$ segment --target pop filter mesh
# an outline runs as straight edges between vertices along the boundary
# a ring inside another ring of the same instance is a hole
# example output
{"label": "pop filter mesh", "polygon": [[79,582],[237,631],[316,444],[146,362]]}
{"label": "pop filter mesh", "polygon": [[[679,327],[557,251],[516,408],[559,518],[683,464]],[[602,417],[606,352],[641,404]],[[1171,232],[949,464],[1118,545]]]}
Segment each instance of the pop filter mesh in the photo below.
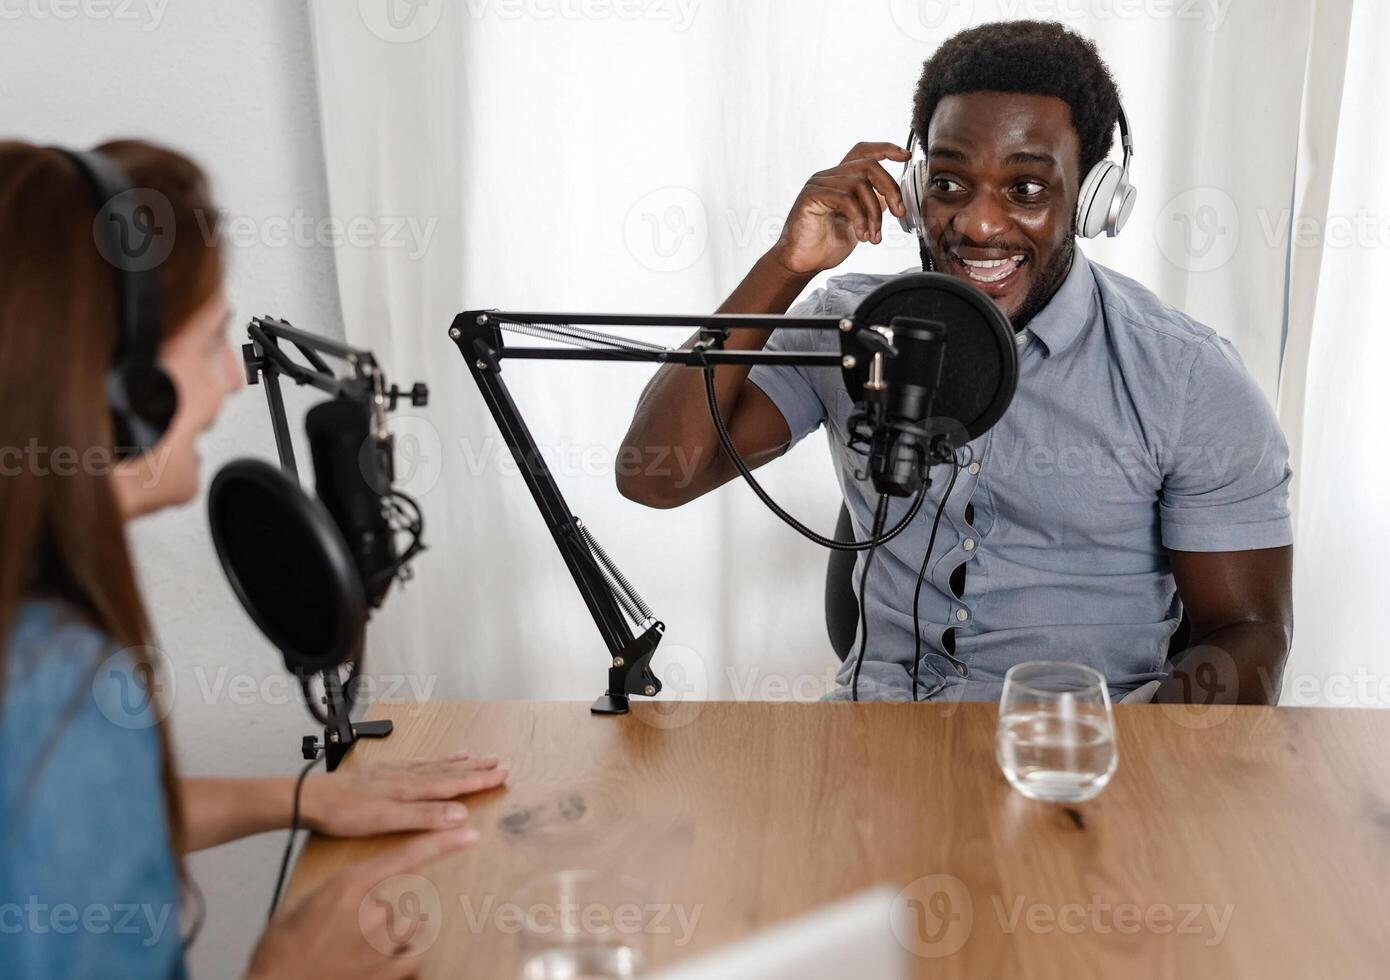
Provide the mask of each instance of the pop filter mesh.
{"label": "pop filter mesh", "polygon": [[330,538],[338,533],[327,513],[288,476],[260,461],[243,460],[230,464],[216,477],[209,495],[209,512],[213,539],[225,571],[244,607],[267,637],[280,649],[290,670],[316,671],[333,667],[353,657],[365,616],[360,584],[343,541]]}
{"label": "pop filter mesh", "polygon": [[[888,281],[863,300],[853,316],[858,326],[889,326],[894,317],[900,316],[939,321],[947,326],[942,373],[931,413],[935,418],[955,420],[973,440],[983,434],[1001,417],[1012,398],[1017,384],[1017,354],[1010,325],[993,301],[970,285],[939,273],[914,273]],[[860,401],[871,355],[866,349],[857,350],[855,367],[842,373],[852,400]]]}

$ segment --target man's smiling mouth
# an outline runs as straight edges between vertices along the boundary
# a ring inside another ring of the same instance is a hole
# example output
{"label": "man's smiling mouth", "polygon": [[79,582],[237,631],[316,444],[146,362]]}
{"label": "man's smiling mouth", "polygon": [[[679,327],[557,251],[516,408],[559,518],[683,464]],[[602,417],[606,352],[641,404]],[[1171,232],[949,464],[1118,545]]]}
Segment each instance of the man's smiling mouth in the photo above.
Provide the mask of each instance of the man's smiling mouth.
{"label": "man's smiling mouth", "polygon": [[953,250],[948,252],[948,262],[957,276],[983,288],[987,294],[997,294],[1013,283],[1022,267],[1027,264],[1028,258],[1024,253],[1003,254],[993,257],[965,258]]}

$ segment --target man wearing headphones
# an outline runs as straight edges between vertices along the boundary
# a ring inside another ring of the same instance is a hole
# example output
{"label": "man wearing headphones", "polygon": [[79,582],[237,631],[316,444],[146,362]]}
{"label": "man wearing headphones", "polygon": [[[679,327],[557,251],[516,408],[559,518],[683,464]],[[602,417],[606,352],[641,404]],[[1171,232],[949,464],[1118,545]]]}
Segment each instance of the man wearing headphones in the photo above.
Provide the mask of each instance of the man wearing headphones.
{"label": "man wearing headphones", "polygon": [[[989,296],[1012,322],[1019,350],[1019,387],[1001,423],[971,445],[952,482],[938,474],[915,525],[882,547],[862,596],[869,643],[857,689],[864,698],[995,699],[1009,666],[1032,659],[1079,661],[1104,672],[1114,696],[1137,700],[1274,703],[1292,634],[1288,449],[1272,410],[1229,342],[1160,301],[1143,286],[1085,259],[1074,239],[1119,233],[1135,201],[1129,180],[1130,136],[1116,87],[1094,45],[1059,24],[1021,21],[986,25],[955,35],[927,61],[913,101],[916,151],[889,143],[858,143],[839,165],[813,175],[798,195],[779,237],[718,312],[783,314],[816,274],[839,265],[860,242],[880,243],[885,209],[919,236],[923,268],[962,278]],[[860,540],[872,524],[874,494],[844,436],[851,403],[838,370],[725,366],[716,371],[716,394],[736,447],[751,467],[772,460],[824,423],[839,477]],[[665,366],[644,391],[623,448],[624,460],[677,450],[698,464],[685,480],[638,468],[620,470],[618,487],[631,499],[657,507],[675,507],[729,481],[738,471],[719,445],[699,373]],[[890,275],[835,276],[790,311],[793,315],[847,315]],[[818,331],[735,331],[728,348],[838,351],[838,337]],[[1117,127],[1125,155],[1121,166],[1105,159]],[[1169,650],[1184,613],[1191,627],[1187,644]],[[930,556],[928,527],[939,504],[943,518]],[[906,164],[900,182],[887,172],[884,160]]]}

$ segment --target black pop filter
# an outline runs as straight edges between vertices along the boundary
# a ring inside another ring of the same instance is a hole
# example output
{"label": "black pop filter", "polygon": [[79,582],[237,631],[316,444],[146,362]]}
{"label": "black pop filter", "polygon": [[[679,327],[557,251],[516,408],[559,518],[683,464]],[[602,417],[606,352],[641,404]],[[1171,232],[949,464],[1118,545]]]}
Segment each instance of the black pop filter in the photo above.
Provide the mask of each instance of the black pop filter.
{"label": "black pop filter", "polygon": [[[970,284],[945,274],[924,272],[904,275],[883,284],[862,301],[853,316],[856,327],[890,326],[895,316],[936,321],[946,326],[943,364],[931,414],[938,421],[947,420],[969,436],[958,443],[978,438],[999,421],[1013,398],[1018,382],[1017,349],[1011,324],[993,301]],[[842,334],[842,352],[854,356],[854,367],[841,371],[852,401],[861,403],[873,353],[856,341],[854,334]]]}
{"label": "black pop filter", "polygon": [[367,616],[366,594],[349,550],[331,516],[321,502],[303,491],[295,478],[262,460],[240,459],[227,464],[212,481],[208,503],[211,532],[221,565],[242,605],[259,628],[283,654],[287,668],[301,677],[333,668],[358,658]]}

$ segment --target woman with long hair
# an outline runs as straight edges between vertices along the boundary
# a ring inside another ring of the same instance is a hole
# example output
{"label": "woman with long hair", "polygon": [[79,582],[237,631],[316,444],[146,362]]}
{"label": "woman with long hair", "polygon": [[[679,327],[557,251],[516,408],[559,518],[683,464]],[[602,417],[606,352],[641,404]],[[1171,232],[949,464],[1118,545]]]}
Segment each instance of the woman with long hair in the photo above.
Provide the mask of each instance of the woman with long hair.
{"label": "woman with long hair", "polygon": [[[102,146],[97,154],[160,206],[136,215],[158,232],[160,253],[151,257],[159,301],[157,363],[172,384],[177,408],[153,444],[131,453],[112,403],[124,397],[110,379],[128,339],[121,336],[123,288],[99,222],[113,219],[80,160],[60,150],[0,141],[0,977],[171,977],[186,972],[178,911],[192,888],[182,867],[185,852],[291,824],[293,779],[179,779],[151,662],[152,634],[127,545],[127,521],[195,499],[199,483],[198,437],[214,423],[225,398],[240,385],[241,369],[227,336],[228,310],[214,206],[199,167],[177,153],[142,142],[122,141]],[[300,801],[303,825],[339,837],[430,830],[384,857],[348,870],[271,921],[249,968],[256,976],[400,977],[415,973],[409,945],[398,945],[384,903],[369,900],[382,879],[418,868],[477,839],[458,797],[503,784],[506,768],[462,753],[443,759],[359,766],[305,780]]]}

